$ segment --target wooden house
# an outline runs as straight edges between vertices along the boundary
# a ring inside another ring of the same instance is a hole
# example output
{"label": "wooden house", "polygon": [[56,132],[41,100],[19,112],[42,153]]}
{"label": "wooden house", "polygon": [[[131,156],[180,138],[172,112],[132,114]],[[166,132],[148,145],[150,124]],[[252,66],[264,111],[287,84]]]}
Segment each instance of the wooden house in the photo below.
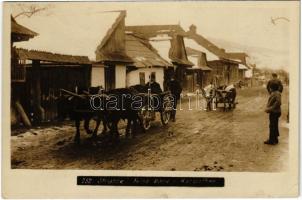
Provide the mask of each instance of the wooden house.
{"label": "wooden house", "polygon": [[[139,35],[139,36],[149,40],[154,40],[151,43],[154,47],[159,53],[161,57],[162,57],[174,65],[174,69],[172,68],[168,68],[164,70],[164,80],[166,83],[169,79],[172,73],[175,73],[177,79],[181,84],[185,91],[187,86],[187,81],[191,82],[192,78],[187,78],[186,73],[186,69],[192,67],[194,64],[188,60],[184,43],[184,39],[182,33],[185,33],[182,28],[178,25],[144,25],[142,26],[127,26],[126,31]],[[158,40],[155,38],[158,37]]]}
{"label": "wooden house", "polygon": [[209,67],[207,59],[207,54],[205,53],[189,47],[186,47],[186,49],[188,56],[189,60],[193,62],[194,64],[195,65],[191,68],[187,68],[187,73],[191,73],[190,72],[195,74],[196,79],[194,79],[193,90],[191,91],[195,91],[197,89],[203,88],[209,84],[212,80],[212,68]]}
{"label": "wooden house", "polygon": [[239,73],[238,68],[239,64],[237,62],[229,60],[219,59],[220,60],[215,60],[207,62],[212,69],[212,73],[213,81],[218,85],[228,85],[234,83],[238,81]]}
{"label": "wooden house", "polygon": [[92,66],[92,79],[91,81],[93,86],[99,85],[103,86],[107,90],[132,86],[138,84],[144,84],[148,82],[151,73],[155,74],[156,80],[164,90],[164,73],[166,69],[172,66],[172,65],[161,57],[148,41],[147,39],[140,37],[134,34],[127,34],[125,27],[125,21],[126,13],[121,11],[121,13],[107,33],[98,47],[96,51],[96,61]]}
{"label": "wooden house", "polygon": [[[155,74],[156,80],[160,85],[162,89],[166,90],[166,83],[170,74],[173,69],[173,65],[163,58],[150,43],[147,37],[141,34],[139,26],[135,29],[139,32],[133,31],[129,31],[125,26],[125,19],[126,13],[122,12],[110,29],[100,45],[98,47],[96,51],[96,62],[93,66],[92,73],[92,78],[96,72],[101,75],[101,74],[105,74],[105,88],[110,89],[120,87],[127,87],[132,85],[148,83],[151,73]],[[182,60],[175,56],[174,57],[174,61],[178,63]],[[110,79],[109,75],[113,75],[119,78],[114,80],[114,78]],[[101,65],[97,68],[96,63]],[[102,84],[101,79],[98,84]],[[92,81],[95,84],[94,78]],[[185,62],[180,64],[186,64]],[[105,73],[107,69],[108,73]],[[111,86],[107,86],[111,83]]]}
{"label": "wooden house", "polygon": [[[20,95],[19,90],[18,88],[23,85],[26,79],[25,77],[26,75],[25,67],[21,65],[21,63],[18,59],[18,58],[15,46],[14,48],[14,43],[18,42],[27,41],[32,38],[33,38],[38,35],[37,33],[17,23],[15,19],[11,16],[11,124],[14,125],[21,121],[27,126],[31,126],[31,123],[27,115],[24,110],[23,106],[20,102],[20,97],[23,95]],[[21,118],[20,120],[17,118]]]}
{"label": "wooden house", "polygon": [[[61,54],[57,54],[45,51],[31,50],[13,47],[11,70],[12,93],[11,93],[13,109],[16,117],[16,122],[21,121],[24,125],[30,126],[32,122],[37,123],[44,121],[51,121],[57,119],[57,111],[56,100],[60,94],[60,88],[75,91],[79,88],[88,88],[90,85],[91,64],[87,56],[76,56]],[[22,32],[21,25],[18,26],[15,20],[12,19],[12,35],[13,41],[18,41],[27,40],[37,34],[26,29]],[[23,33],[28,33],[28,37]],[[18,32],[21,36],[17,36]]]}
{"label": "wooden house", "polygon": [[73,56],[69,55],[55,54],[48,52],[20,49],[15,49],[21,66],[25,68],[26,74],[24,83],[15,88],[20,96],[20,101],[26,111],[30,116],[30,120],[35,122],[56,120],[57,112],[56,100],[60,95],[60,89],[64,89],[76,92],[78,88],[87,89],[90,85],[90,81],[91,65],[88,57],[82,56]]}
{"label": "wooden house", "polygon": [[188,59],[184,42],[183,36],[177,35],[175,35],[171,41],[171,47],[169,52],[169,56],[171,60],[172,63],[176,66],[175,68],[175,72],[176,78],[180,83],[182,86],[184,90],[191,90],[190,85],[192,85],[194,81],[194,75],[186,73],[187,69],[192,67],[194,64],[190,61]]}
{"label": "wooden house", "polygon": [[245,73],[247,73],[245,72],[249,69],[246,65],[240,64],[239,63],[238,69],[239,73],[238,71],[239,75],[238,73],[238,79],[242,81],[244,81],[246,77]]}
{"label": "wooden house", "polygon": [[227,53],[228,58],[236,61],[239,62],[238,70],[239,72],[238,79],[242,81],[244,81],[246,77],[246,72],[251,68],[247,62],[246,58],[249,56],[245,53],[241,52],[230,52],[232,53]]}
{"label": "wooden house", "polygon": [[[178,25],[150,25],[146,26],[127,26],[126,29],[127,31],[135,33],[146,38],[150,39],[154,37],[163,35],[167,35],[172,38],[171,41],[171,47],[169,53],[169,60],[178,67],[176,67],[177,79],[182,82],[183,87],[187,87],[186,81],[188,84],[192,84],[192,78],[195,80],[197,75],[193,75],[191,71],[186,69],[192,65],[187,59],[186,50],[181,50],[183,46],[190,46],[190,42],[194,43],[198,46],[198,50],[206,54],[207,58],[207,66],[208,66],[214,69],[209,73],[207,73],[208,82],[212,79],[218,84],[228,84],[239,81],[243,73],[239,68],[239,64],[245,65],[244,61],[247,55],[243,53],[231,52],[226,52],[201,35],[197,33],[197,29],[195,25],[190,25],[190,30],[186,32]],[[189,90],[195,90],[191,86]],[[187,70],[190,74],[186,74]],[[184,40],[185,44],[182,44]]]}
{"label": "wooden house", "polygon": [[196,32],[196,26],[191,24],[190,29],[190,30],[186,32],[186,38],[192,40],[199,45],[199,50],[206,53],[207,54],[208,62],[209,67],[213,69],[212,70],[211,75],[214,82],[218,85],[226,85],[237,82],[239,79],[239,64],[241,63],[241,59],[237,61],[234,57],[235,55],[237,59],[237,53],[228,53],[223,49],[220,48],[211,42],[201,35]]}

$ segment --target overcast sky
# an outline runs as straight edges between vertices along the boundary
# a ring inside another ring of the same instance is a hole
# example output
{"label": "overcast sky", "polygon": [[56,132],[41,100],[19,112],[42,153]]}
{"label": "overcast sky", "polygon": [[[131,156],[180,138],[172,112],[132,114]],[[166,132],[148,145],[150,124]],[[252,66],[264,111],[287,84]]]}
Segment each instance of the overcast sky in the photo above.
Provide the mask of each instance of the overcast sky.
{"label": "overcast sky", "polygon": [[[298,2],[213,2],[209,1],[207,2],[187,2],[179,3],[175,2],[155,3],[105,3],[53,3],[52,7],[46,12],[31,18],[21,17],[17,18],[18,22],[26,26],[39,33],[39,36],[27,42],[19,43],[18,46],[26,48],[50,51],[60,53],[80,55],[87,55],[91,59],[95,59],[94,51],[119,13],[104,13],[104,11],[117,10],[127,10],[126,25],[180,24],[186,31],[191,24],[197,25],[197,32],[228,51],[244,51],[250,54],[251,60],[256,63],[260,67],[269,67],[275,69],[282,67],[288,67],[291,52],[289,44],[296,38],[290,37],[293,31],[298,31]],[[286,17],[289,21],[281,19],[276,21],[276,26],[271,22],[271,18],[276,18],[279,17]],[[14,5],[12,11],[14,15],[19,12]]]}

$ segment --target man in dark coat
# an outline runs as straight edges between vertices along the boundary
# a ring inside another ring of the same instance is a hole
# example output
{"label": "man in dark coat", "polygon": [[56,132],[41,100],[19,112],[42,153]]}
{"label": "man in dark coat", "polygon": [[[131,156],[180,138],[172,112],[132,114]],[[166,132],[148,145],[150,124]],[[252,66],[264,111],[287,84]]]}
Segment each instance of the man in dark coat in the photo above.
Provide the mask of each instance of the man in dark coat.
{"label": "man in dark coat", "polygon": [[175,81],[175,77],[176,76],[172,75],[170,81],[168,83],[168,87],[173,97],[173,107],[172,114],[171,118],[174,123],[175,121],[175,119],[177,107],[177,103],[180,98],[180,93],[181,95],[182,89],[180,84],[176,79]]}
{"label": "man in dark coat", "polygon": [[273,145],[278,144],[279,129],[278,128],[279,117],[281,116],[281,94],[279,91],[279,86],[281,86],[277,83],[272,83],[270,86],[271,92],[270,96],[268,100],[267,107],[265,111],[265,112],[269,113],[269,122],[270,120],[269,129],[269,139],[263,143]]}
{"label": "man in dark coat", "polygon": [[155,74],[152,73],[150,76],[150,80],[146,85],[147,87],[151,89],[151,93],[158,94],[162,93],[162,88],[161,90],[160,84],[155,81]]}
{"label": "man in dark coat", "polygon": [[283,86],[282,83],[278,78],[278,77],[276,73],[272,73],[272,79],[270,80],[269,81],[267,85],[267,90],[270,94],[272,92],[271,89],[271,85],[273,84],[277,84],[278,86],[278,90],[281,94],[283,90]]}

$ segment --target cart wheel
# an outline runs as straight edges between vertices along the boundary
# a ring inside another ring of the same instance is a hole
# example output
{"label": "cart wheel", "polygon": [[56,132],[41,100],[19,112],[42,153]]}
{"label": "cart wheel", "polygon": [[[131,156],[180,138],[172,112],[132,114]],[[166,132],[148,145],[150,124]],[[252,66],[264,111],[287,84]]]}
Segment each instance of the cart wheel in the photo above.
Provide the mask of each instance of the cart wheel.
{"label": "cart wheel", "polygon": [[151,113],[146,106],[144,106],[139,113],[139,117],[141,118],[142,127],[144,130],[145,131],[149,130],[151,126]]}
{"label": "cart wheel", "polygon": [[171,111],[169,110],[165,110],[161,112],[161,121],[163,125],[167,125],[171,117]]}
{"label": "cart wheel", "polygon": [[164,102],[164,106],[161,112],[160,111],[161,115],[161,121],[163,125],[167,125],[171,117],[172,107],[172,103],[168,96],[165,96],[164,99],[163,99],[165,103]]}

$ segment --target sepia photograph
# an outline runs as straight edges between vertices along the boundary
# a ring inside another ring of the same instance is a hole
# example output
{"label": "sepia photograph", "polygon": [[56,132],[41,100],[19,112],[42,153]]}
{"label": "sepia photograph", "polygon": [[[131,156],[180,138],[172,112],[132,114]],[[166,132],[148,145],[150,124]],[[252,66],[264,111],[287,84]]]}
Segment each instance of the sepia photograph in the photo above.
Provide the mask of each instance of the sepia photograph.
{"label": "sepia photograph", "polygon": [[[8,169],[16,173],[20,172],[58,170],[79,170],[129,172],[205,173],[217,177],[226,177],[221,172],[285,174],[290,171],[295,174],[298,169],[298,135],[297,108],[299,73],[299,2],[292,1],[226,2],[189,1],[182,2],[4,2],[4,32],[5,43],[3,56],[7,62],[3,67],[7,82],[2,87],[8,103],[3,102],[7,118],[5,136]],[[259,192],[255,196],[270,195],[265,192]],[[84,176],[90,173],[77,173]]]}

